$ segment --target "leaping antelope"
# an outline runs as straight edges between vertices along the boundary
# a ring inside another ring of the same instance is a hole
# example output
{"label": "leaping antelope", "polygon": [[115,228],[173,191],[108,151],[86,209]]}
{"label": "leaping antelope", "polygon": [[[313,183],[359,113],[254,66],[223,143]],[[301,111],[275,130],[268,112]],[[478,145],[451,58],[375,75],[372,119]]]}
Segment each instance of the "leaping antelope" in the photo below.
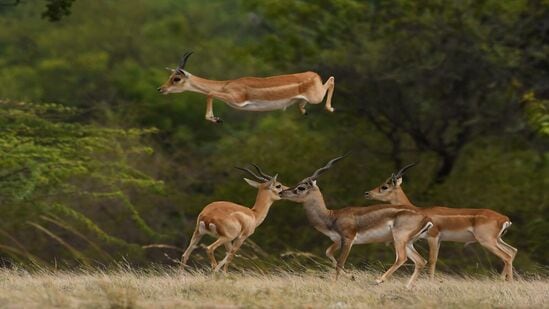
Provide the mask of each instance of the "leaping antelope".
{"label": "leaping antelope", "polygon": [[[450,208],[444,207],[433,207],[429,208],[415,208],[422,213],[430,217],[434,225],[423,238],[427,238],[429,249],[429,275],[433,279],[441,241],[447,241],[462,242],[467,244],[477,242],[501,259],[505,265],[501,275],[502,279],[513,280],[513,268],[512,264],[518,250],[504,242],[501,237],[511,225],[510,219],[506,216],[489,209]],[[365,193],[366,198],[397,204],[404,204],[413,205],[407,197],[401,187],[402,177],[406,170],[416,164],[409,164],[397,172],[392,174],[383,184]]]}
{"label": "leaping antelope", "polygon": [[[198,217],[196,226],[188,247],[182,255],[181,264],[181,268],[185,267],[190,255],[203,236],[207,234],[214,236],[218,239],[207,247],[207,251],[211,264],[212,269],[216,272],[222,268],[226,272],[235,254],[246,239],[253,234],[256,228],[264,221],[273,202],[280,199],[279,193],[287,187],[277,181],[277,175],[270,176],[262,171],[258,166],[254,165],[260,175],[257,175],[247,168],[237,168],[248,173],[256,179],[254,180],[243,178],[250,185],[258,189],[255,204],[250,208],[230,202],[224,201],[219,201],[208,204],[201,212]],[[220,245],[224,245],[226,249],[226,254],[223,260],[218,264],[213,253]]]}
{"label": "leaping antelope", "polygon": [[305,107],[307,103],[316,104],[321,103],[327,93],[325,108],[331,112],[335,111],[331,103],[336,79],[332,76],[323,84],[320,76],[314,72],[308,72],[268,77],[244,77],[232,80],[219,81],[215,80],[210,80],[193,75],[184,70],[187,61],[192,52],[187,52],[182,57],[179,66],[175,69],[171,69],[172,73],[169,78],[158,90],[161,94],[178,93],[186,91],[198,92],[207,95],[205,119],[215,123],[223,122],[219,117],[214,116],[212,104],[213,99],[219,99],[235,109],[250,111],[263,111],[284,110],[289,106],[299,102],[299,108],[302,114],[307,114]]}
{"label": "leaping antelope", "polygon": [[[425,266],[426,262],[414,248],[413,243],[421,234],[429,230],[432,224],[429,218],[416,211],[411,205],[377,205],[365,207],[350,207],[332,210],[327,208],[321,192],[316,183],[318,177],[335,163],[343,157],[338,157],[328,162],[325,166],[315,171],[312,176],[305,178],[295,186],[281,192],[280,196],[285,199],[303,204],[309,221],[316,229],[330,238],[334,243],[326,250],[326,254],[336,269],[336,279],[337,279],[354,244],[361,244],[383,242],[394,242],[396,254],[396,262],[375,282],[380,283],[384,281],[410,258],[415,264],[414,271],[407,284],[407,288],[411,288],[421,269]],[[335,260],[334,253],[342,247],[339,259]]]}

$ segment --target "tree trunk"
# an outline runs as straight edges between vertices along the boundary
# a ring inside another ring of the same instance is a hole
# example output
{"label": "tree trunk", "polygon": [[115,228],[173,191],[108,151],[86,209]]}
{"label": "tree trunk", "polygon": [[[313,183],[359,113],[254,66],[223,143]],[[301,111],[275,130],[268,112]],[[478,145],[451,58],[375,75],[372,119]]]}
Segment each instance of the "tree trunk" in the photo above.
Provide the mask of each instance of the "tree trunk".
{"label": "tree trunk", "polygon": [[439,167],[436,173],[435,180],[435,184],[440,184],[444,182],[445,178],[451,174],[457,158],[457,153],[440,153],[438,154],[441,160]]}

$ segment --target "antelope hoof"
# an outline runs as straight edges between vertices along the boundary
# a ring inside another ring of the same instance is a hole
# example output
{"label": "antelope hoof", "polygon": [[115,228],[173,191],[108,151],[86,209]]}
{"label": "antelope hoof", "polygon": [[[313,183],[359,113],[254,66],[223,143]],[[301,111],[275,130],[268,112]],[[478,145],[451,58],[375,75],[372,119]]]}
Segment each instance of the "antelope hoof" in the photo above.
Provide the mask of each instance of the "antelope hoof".
{"label": "antelope hoof", "polygon": [[411,289],[415,286],[415,279],[413,280],[409,280],[406,285],[406,287],[405,285],[406,289],[410,290]]}
{"label": "antelope hoof", "polygon": [[223,120],[219,117],[213,116],[215,117],[208,117],[205,119],[211,122],[218,124],[222,124],[223,122]]}
{"label": "antelope hoof", "polygon": [[330,112],[334,112],[336,110],[332,107],[326,107],[326,110]]}
{"label": "antelope hoof", "polygon": [[380,278],[379,278],[375,280],[375,285],[378,285],[384,282],[384,280]]}

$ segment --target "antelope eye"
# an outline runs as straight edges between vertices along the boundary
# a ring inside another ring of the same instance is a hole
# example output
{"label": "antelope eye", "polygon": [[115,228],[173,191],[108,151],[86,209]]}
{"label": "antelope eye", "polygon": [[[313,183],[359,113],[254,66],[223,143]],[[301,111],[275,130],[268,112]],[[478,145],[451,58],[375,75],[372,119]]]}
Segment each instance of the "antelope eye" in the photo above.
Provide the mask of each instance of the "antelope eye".
{"label": "antelope eye", "polygon": [[297,189],[300,191],[304,191],[306,189],[303,187],[298,187]]}
{"label": "antelope eye", "polygon": [[386,185],[384,185],[380,188],[383,190],[387,190],[388,188],[388,186]]}
{"label": "antelope eye", "polygon": [[173,80],[174,82],[178,82],[181,81],[181,78],[177,77],[174,77]]}
{"label": "antelope eye", "polygon": [[279,185],[276,185],[277,190],[278,189],[281,188],[281,187],[280,183]]}

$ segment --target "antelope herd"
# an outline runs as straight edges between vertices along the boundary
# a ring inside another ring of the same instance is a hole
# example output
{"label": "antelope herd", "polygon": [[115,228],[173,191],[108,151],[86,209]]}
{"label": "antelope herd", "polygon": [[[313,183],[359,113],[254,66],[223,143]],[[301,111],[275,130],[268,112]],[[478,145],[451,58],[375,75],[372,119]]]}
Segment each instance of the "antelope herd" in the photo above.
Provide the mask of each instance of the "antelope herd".
{"label": "antelope herd", "polygon": [[[410,258],[414,264],[414,270],[406,286],[411,289],[422,269],[427,263],[414,247],[414,242],[419,239],[427,239],[429,247],[429,275],[433,278],[441,241],[463,242],[467,244],[477,242],[501,259],[505,263],[501,279],[513,281],[513,260],[518,250],[501,240],[503,233],[511,226],[510,218],[489,209],[463,209],[442,207],[420,208],[410,202],[401,188],[402,178],[406,170],[414,164],[409,165],[394,173],[382,185],[365,193],[366,198],[379,200],[390,203],[367,206],[336,209],[328,209],[317,182],[319,176],[331,168],[333,164],[344,157],[340,156],[331,160],[325,165],[292,187],[288,187],[277,181],[277,175],[270,176],[263,172],[259,166],[252,164],[257,170],[258,175],[247,168],[239,168],[255,178],[255,180],[245,179],[247,183],[258,189],[257,200],[251,209],[234,203],[223,201],[214,202],[206,206],[198,216],[197,224],[189,245],[182,257],[181,266],[185,267],[191,253],[204,234],[209,234],[218,239],[206,248],[213,271],[219,271],[222,267],[225,272],[233,257],[242,244],[264,220],[273,202],[281,199],[296,202],[303,205],[308,219],[312,226],[334,242],[326,249],[326,255],[332,263],[336,271],[335,277],[337,280],[353,245],[372,243],[393,243],[396,257],[394,263],[375,283],[382,283]],[[227,249],[225,258],[218,264],[213,254],[215,249],[222,245]],[[338,250],[342,250],[336,260],[334,255]]]}
{"label": "antelope herd", "polygon": [[[503,241],[501,237],[512,224],[507,216],[488,209],[476,209],[439,207],[421,208],[412,204],[401,187],[404,173],[415,164],[406,166],[393,174],[379,186],[365,193],[366,198],[388,203],[369,206],[329,209],[317,184],[317,178],[345,156],[333,159],[294,186],[288,187],[277,181],[277,176],[267,175],[259,166],[252,164],[257,172],[244,168],[237,168],[250,175],[253,179],[243,179],[258,190],[256,200],[252,208],[225,201],[213,202],[206,206],[198,216],[196,226],[190,242],[181,259],[181,268],[185,267],[191,254],[203,236],[209,234],[217,239],[206,248],[213,270],[217,272],[222,268],[226,272],[231,261],[243,243],[265,219],[271,206],[275,201],[283,199],[302,204],[311,225],[334,242],[326,249],[326,255],[334,266],[336,280],[340,275],[353,245],[372,243],[393,243],[395,251],[395,263],[375,282],[382,283],[410,258],[414,264],[414,270],[406,286],[411,288],[427,262],[414,248],[414,242],[419,239],[426,239],[429,247],[429,276],[433,279],[441,241],[461,242],[467,244],[477,242],[502,260],[504,265],[501,276],[503,280],[513,281],[513,261],[518,250]],[[185,66],[192,52],[188,52],[182,57],[179,65],[172,72],[168,79],[158,90],[162,94],[177,93],[188,91],[196,92],[207,95],[205,120],[220,124],[221,119],[213,114],[212,102],[215,97],[236,109],[251,111],[271,111],[285,108],[297,103],[302,114],[306,114],[306,103],[319,104],[326,98],[325,109],[334,112],[331,102],[335,86],[334,77],[329,77],[325,84],[317,73],[309,72],[260,78],[249,77],[220,81],[201,78],[186,71]],[[222,245],[226,248],[226,256],[218,263],[214,255],[215,250]],[[337,259],[334,255],[337,251],[341,251]]]}
{"label": "antelope herd", "polygon": [[[502,272],[502,278],[512,281],[513,277],[512,263],[518,250],[505,242],[500,238],[511,225],[510,219],[506,216],[489,209],[450,208],[444,207],[418,208],[414,206],[416,210],[430,218],[434,225],[422,238],[426,238],[429,246],[429,274],[433,279],[438,256],[440,241],[462,242],[468,244],[478,242],[504,262],[504,268]],[[401,187],[404,172],[415,164],[410,164],[392,175],[380,186],[365,193],[366,198],[397,204],[413,205],[407,197]]]}

